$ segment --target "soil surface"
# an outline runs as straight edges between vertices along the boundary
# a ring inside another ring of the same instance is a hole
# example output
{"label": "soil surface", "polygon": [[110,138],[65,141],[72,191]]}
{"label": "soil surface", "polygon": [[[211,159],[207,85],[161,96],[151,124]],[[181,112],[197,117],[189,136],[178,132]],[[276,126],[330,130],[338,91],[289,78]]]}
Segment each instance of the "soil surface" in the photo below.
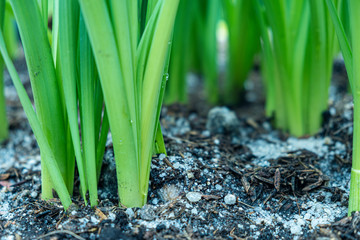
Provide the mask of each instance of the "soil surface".
{"label": "soil surface", "polygon": [[[347,91],[343,65],[338,62],[335,66],[334,80],[330,91],[329,110],[324,113],[324,124],[319,133],[312,137],[295,138],[272,128],[272,120],[265,118],[263,111],[264,97],[260,94],[261,86],[256,69],[247,84],[246,103],[232,110],[222,107],[212,107],[204,105],[202,100],[193,100],[189,106],[173,105],[163,107],[161,120],[168,156],[161,154],[153,157],[151,171],[148,204],[142,208],[125,208],[118,204],[112,143],[110,136],[104,158],[103,173],[99,188],[99,207],[93,208],[85,206],[76,188],[73,200],[75,205],[66,213],[57,198],[46,202],[41,199],[40,162],[39,150],[10,80],[6,76],[6,92],[10,125],[10,139],[0,146],[0,239],[191,239],[360,239],[360,214],[356,213],[347,218],[347,209],[352,147],[352,100]],[[30,87],[24,66],[17,63],[25,86]]]}

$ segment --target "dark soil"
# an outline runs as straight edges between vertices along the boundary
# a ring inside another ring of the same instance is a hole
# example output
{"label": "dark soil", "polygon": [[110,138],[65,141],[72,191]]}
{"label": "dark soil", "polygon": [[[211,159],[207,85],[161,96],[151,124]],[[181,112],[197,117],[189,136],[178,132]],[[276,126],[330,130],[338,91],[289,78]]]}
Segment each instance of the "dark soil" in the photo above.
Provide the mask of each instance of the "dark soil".
{"label": "dark soil", "polygon": [[[103,168],[103,174],[99,188],[99,206],[93,209],[83,203],[76,189],[73,200],[75,204],[66,213],[57,199],[45,202],[41,200],[40,159],[38,147],[17,99],[12,84],[7,77],[6,86],[11,133],[9,140],[0,146],[0,239],[189,239],[359,239],[360,216],[357,212],[351,217],[347,218],[347,209],[352,147],[352,103],[346,89],[346,78],[340,64],[337,68],[331,92],[329,110],[324,113],[324,124],[317,136],[298,139],[289,136],[285,133],[272,129],[271,120],[263,117],[263,97],[247,97],[247,103],[234,109],[237,121],[233,130],[213,135],[207,128],[209,106],[200,105],[200,100],[190,106],[174,105],[164,107],[161,120],[168,156],[162,154],[153,157],[151,172],[148,204],[141,209],[126,209],[118,204],[112,144],[108,141]],[[256,70],[252,75],[253,82],[246,93],[251,96],[258,96],[260,84]],[[29,87],[28,80],[24,79],[25,85]]]}

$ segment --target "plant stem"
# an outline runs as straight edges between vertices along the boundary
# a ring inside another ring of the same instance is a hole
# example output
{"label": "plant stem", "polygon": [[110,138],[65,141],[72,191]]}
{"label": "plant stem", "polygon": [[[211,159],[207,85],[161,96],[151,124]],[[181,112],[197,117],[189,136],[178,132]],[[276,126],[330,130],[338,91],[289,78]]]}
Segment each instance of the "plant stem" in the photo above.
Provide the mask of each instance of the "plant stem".
{"label": "plant stem", "polygon": [[352,163],[350,189],[349,201],[348,212],[349,217],[353,211],[360,211],[360,151],[359,147],[360,141],[360,94],[358,93],[357,95],[353,95],[354,99],[354,115],[353,122],[354,126],[353,133],[353,144]]}
{"label": "plant stem", "polygon": [[226,85],[226,91],[224,95],[225,104],[236,104],[241,100],[244,88],[244,83],[249,72],[253,64],[253,59],[256,52],[259,48],[260,43],[259,40],[259,31],[257,22],[252,19],[255,13],[254,10],[254,5],[253,1],[241,0],[225,0],[224,5],[225,15],[229,29],[229,38],[228,63]]}
{"label": "plant stem", "polygon": [[207,95],[207,99],[210,103],[214,104],[218,103],[219,99],[218,68],[217,44],[217,40],[216,36],[217,26],[219,18],[221,6],[221,1],[217,0],[212,0],[207,2],[206,7],[206,15],[204,27],[204,36],[201,37],[204,39],[203,45],[202,62],[202,68],[204,73],[205,81],[205,86]]}
{"label": "plant stem", "polygon": [[353,124],[354,122],[353,139],[353,150],[352,163],[351,180],[350,187],[349,206],[348,210],[349,216],[354,211],[360,211],[360,151],[359,147],[360,141],[360,72],[359,68],[360,64],[360,44],[357,43],[360,37],[360,31],[358,27],[360,23],[360,1],[356,0],[349,0],[350,17],[350,21],[352,42],[353,64],[353,83],[354,113]]}
{"label": "plant stem", "polygon": [[174,37],[172,45],[172,56],[170,60],[169,77],[169,81],[167,85],[165,101],[167,104],[176,103],[174,102],[186,103],[188,99],[187,96],[187,74],[189,70],[190,45],[195,43],[190,42],[190,35],[192,28],[194,10],[193,12],[194,5],[193,0],[181,0],[179,6],[179,8],[175,23],[174,32]]}
{"label": "plant stem", "polygon": [[[6,101],[4,91],[5,90],[4,83],[4,62],[2,58],[0,56],[0,143],[8,137],[8,122],[6,114]],[[5,12],[5,2],[6,1],[2,0],[0,2],[0,31],[4,30],[3,29],[3,25]]]}
{"label": "plant stem", "polygon": [[[34,100],[37,114],[45,135],[53,153],[64,179],[67,179],[67,156],[64,118],[61,101],[61,97],[57,81],[49,43],[38,6],[35,0],[19,1],[21,0],[10,0],[11,5],[18,25],[20,34],[22,41],[29,73],[34,96]],[[51,182],[51,177],[44,158],[51,157],[41,152],[42,160],[42,199],[49,199],[53,197],[52,190],[54,183]]]}
{"label": "plant stem", "polygon": [[65,209],[65,210],[69,207],[71,203],[71,199],[68,190],[54,154],[52,150],[50,143],[47,138],[46,133],[34,110],[31,102],[24,87],[8,54],[6,50],[5,44],[2,32],[0,30],[0,50],[17,92],[21,103],[24,109],[26,115],[29,121],[30,125],[33,130],[34,134],[39,145],[42,156],[42,168],[46,168],[49,172],[48,173],[48,178],[50,190],[52,196],[52,186],[56,190]]}
{"label": "plant stem", "polygon": [[0,124],[0,143],[8,137],[8,122],[6,112],[6,101],[4,93],[4,76],[3,71],[4,67],[4,63],[1,57],[0,62]]}
{"label": "plant stem", "polygon": [[79,36],[79,74],[80,78],[79,85],[80,92],[79,101],[79,105],[81,116],[81,127],[83,151],[83,155],[86,171],[88,189],[89,189],[91,207],[97,205],[98,196],[97,191],[97,177],[96,144],[96,137],[95,120],[95,98],[94,94],[95,90],[95,84],[96,74],[94,58],[93,59],[92,51],[82,16],[80,17]]}
{"label": "plant stem", "polygon": [[[331,41],[334,34],[333,29],[327,26],[327,12],[325,8],[325,2],[321,1],[310,1],[311,8],[311,32],[310,36],[311,58],[310,60],[311,64],[310,70],[311,72],[309,80],[311,84],[309,90],[308,103],[311,108],[307,107],[306,120],[306,132],[309,134],[315,134],[320,128],[322,121],[322,117],[321,113],[327,109],[328,93],[327,89],[329,88],[332,68],[333,51],[333,45]],[[332,61],[329,64],[328,60]]]}

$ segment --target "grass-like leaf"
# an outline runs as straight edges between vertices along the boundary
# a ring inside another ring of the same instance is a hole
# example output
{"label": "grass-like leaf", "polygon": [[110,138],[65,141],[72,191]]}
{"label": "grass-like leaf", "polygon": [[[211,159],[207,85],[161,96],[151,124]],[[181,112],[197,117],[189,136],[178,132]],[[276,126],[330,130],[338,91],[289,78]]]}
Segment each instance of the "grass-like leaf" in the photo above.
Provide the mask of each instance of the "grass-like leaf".
{"label": "grass-like leaf", "polygon": [[31,101],[27,95],[25,88],[24,88],[13,64],[7,52],[2,32],[0,32],[0,50],[5,62],[18,94],[23,107],[38,143],[43,157],[42,160],[42,167],[48,169],[49,179],[54,184],[52,185],[57,192],[65,209],[69,207],[71,203],[71,199],[68,190],[54,154],[52,151],[52,147],[49,142],[41,124],[33,108]]}
{"label": "grass-like leaf", "polygon": [[[34,96],[34,100],[36,108],[36,112],[47,140],[52,150],[61,172],[64,179],[68,179],[67,172],[67,157],[64,119],[61,102],[61,94],[59,90],[52,58],[51,51],[46,32],[43,26],[40,13],[36,1],[30,0],[26,2],[15,0],[10,1],[18,25],[20,34],[22,41]],[[44,163],[45,159],[51,156],[42,153],[42,197],[48,199],[53,197],[52,188],[53,183],[49,174],[50,169]],[[71,190],[73,183],[66,182],[68,189]]]}
{"label": "grass-like leaf", "polygon": [[[6,101],[4,93],[4,73],[3,75],[4,67],[4,62],[2,58],[0,58],[0,143],[7,138],[8,134],[8,122],[6,114]],[[1,1],[0,2],[0,31],[3,31],[3,25],[5,13],[5,1],[3,0]]]}
{"label": "grass-like leaf", "polygon": [[244,89],[244,83],[252,66],[255,53],[259,50],[260,44],[260,30],[256,18],[253,18],[255,11],[253,1],[241,0],[225,0],[223,2],[225,19],[228,27],[229,37],[228,57],[227,70],[227,75],[225,85],[224,99],[226,104],[236,104],[241,100]]}

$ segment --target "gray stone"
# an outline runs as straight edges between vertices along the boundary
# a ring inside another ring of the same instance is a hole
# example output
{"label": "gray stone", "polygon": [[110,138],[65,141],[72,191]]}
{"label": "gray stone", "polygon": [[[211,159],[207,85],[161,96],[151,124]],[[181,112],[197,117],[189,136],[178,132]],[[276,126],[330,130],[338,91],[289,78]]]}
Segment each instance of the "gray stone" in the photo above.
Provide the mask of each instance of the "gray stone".
{"label": "gray stone", "polygon": [[30,195],[32,198],[36,198],[38,195],[38,193],[34,191],[33,192],[32,191]]}
{"label": "gray stone", "polygon": [[100,222],[95,216],[91,216],[90,220],[91,222],[92,223],[96,225],[97,224]]}
{"label": "gray stone", "polygon": [[127,208],[125,211],[125,212],[129,218],[133,218],[134,216],[134,212],[131,208]]}
{"label": "gray stone", "polygon": [[216,184],[215,187],[216,190],[221,191],[222,190],[222,186],[218,184]]}
{"label": "gray stone", "polygon": [[154,212],[154,207],[151,205],[145,205],[140,211],[140,215],[141,219],[149,221],[154,220],[156,217],[155,210]]}
{"label": "gray stone", "polygon": [[194,207],[191,211],[191,212],[193,215],[197,215],[198,214],[198,210],[195,208]]}
{"label": "gray stone", "polygon": [[290,230],[292,234],[296,235],[300,235],[302,233],[302,229],[301,226],[297,225],[295,225],[291,227]]}
{"label": "gray stone", "polygon": [[159,160],[161,160],[161,161],[165,159],[166,157],[166,155],[162,153],[162,154],[159,155]]}
{"label": "gray stone", "polygon": [[236,196],[232,194],[227,194],[224,198],[224,200],[225,204],[230,205],[234,205],[236,202]]}
{"label": "gray stone", "polygon": [[197,202],[201,200],[202,194],[198,192],[189,192],[186,194],[186,198],[191,202]]}
{"label": "gray stone", "polygon": [[206,126],[210,133],[213,134],[237,133],[239,130],[239,122],[234,112],[225,107],[215,107],[209,111],[208,116],[207,122]]}

